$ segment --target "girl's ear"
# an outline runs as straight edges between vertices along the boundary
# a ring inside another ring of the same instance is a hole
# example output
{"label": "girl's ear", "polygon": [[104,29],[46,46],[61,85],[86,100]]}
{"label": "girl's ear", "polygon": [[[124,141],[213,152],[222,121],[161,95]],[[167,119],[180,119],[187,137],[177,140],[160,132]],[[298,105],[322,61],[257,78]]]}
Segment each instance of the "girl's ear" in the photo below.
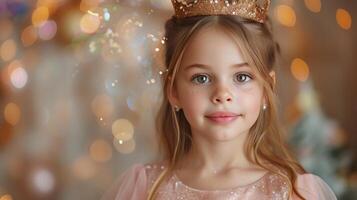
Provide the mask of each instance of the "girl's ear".
{"label": "girl's ear", "polygon": [[[276,81],[276,75],[274,70],[271,70],[269,73],[269,74],[273,80],[273,83],[275,87]],[[267,98],[264,94],[263,97],[263,105],[267,103],[267,99],[266,101]]]}
{"label": "girl's ear", "polygon": [[276,75],[274,70],[273,70],[269,72],[269,74],[272,78],[274,82],[274,86],[276,83]]}
{"label": "girl's ear", "polygon": [[[169,101],[169,102],[172,106],[176,106],[181,107],[180,104],[179,99],[177,93],[176,87],[173,85],[171,89],[169,85],[167,88],[167,97]],[[170,83],[171,81],[171,76],[168,77],[169,81]]]}

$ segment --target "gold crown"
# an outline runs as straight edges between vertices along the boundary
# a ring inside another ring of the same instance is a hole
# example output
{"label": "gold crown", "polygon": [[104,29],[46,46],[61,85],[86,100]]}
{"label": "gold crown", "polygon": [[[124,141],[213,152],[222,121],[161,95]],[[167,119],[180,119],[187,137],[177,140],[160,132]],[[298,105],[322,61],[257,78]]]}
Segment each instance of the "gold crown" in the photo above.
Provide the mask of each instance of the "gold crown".
{"label": "gold crown", "polygon": [[211,15],[235,15],[250,19],[264,24],[271,0],[171,0],[175,11],[175,15],[177,18],[181,18],[194,16]]}

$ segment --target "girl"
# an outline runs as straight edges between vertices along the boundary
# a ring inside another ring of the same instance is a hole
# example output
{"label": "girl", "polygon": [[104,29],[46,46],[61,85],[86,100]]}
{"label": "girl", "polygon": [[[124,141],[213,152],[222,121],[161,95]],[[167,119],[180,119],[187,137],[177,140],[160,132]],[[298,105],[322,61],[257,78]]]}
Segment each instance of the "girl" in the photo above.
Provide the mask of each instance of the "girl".
{"label": "girl", "polygon": [[102,199],[150,199],[283,199],[336,199],[334,193],[322,179],[305,171],[290,154],[278,124],[276,104],[275,75],[273,68],[276,60],[277,45],[274,41],[266,15],[270,2],[266,0],[261,6],[256,0],[241,1],[193,0],[195,1],[173,0],[175,15],[166,22],[166,59],[167,73],[163,77],[163,101],[157,117],[157,127],[164,155],[163,161],[145,165],[137,164],[122,175],[118,181],[106,194]]}

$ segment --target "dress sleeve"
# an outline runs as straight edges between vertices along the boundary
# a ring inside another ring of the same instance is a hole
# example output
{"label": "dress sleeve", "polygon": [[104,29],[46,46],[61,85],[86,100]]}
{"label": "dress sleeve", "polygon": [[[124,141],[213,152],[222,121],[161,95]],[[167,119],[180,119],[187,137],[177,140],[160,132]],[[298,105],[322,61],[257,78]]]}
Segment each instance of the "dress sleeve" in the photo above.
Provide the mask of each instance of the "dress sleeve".
{"label": "dress sleeve", "polygon": [[[311,174],[304,174],[302,175],[298,175],[297,182],[297,189],[302,196],[306,199],[308,200],[312,199],[317,200],[337,200],[337,199],[334,193],[328,185],[319,177],[315,175]],[[297,198],[292,198],[295,200],[299,199],[296,197]]]}
{"label": "dress sleeve", "polygon": [[122,174],[114,183],[105,193],[102,197],[101,200],[137,200],[146,199],[147,179],[145,168],[144,166],[140,164],[136,164]]}

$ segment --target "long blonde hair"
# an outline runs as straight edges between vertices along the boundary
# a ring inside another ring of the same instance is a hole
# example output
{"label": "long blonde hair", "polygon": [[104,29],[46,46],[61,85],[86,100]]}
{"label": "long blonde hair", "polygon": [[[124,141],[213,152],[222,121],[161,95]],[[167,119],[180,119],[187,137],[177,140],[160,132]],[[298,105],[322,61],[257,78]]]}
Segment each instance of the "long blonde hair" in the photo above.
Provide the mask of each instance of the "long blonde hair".
{"label": "long blonde hair", "polygon": [[253,67],[257,74],[257,78],[262,84],[265,97],[267,101],[267,109],[263,112],[261,111],[256,122],[250,129],[244,145],[244,153],[248,160],[270,171],[277,173],[288,180],[290,195],[295,194],[300,198],[304,199],[298,192],[295,185],[298,173],[305,173],[304,169],[293,157],[286,145],[284,135],[279,125],[276,101],[276,90],[274,80],[269,74],[273,69],[274,64],[276,64],[276,57],[279,47],[273,38],[271,31],[271,26],[269,20],[265,23],[259,23],[236,16],[198,16],[180,19],[173,17],[166,22],[165,27],[166,46],[165,63],[167,68],[167,72],[163,77],[162,83],[163,89],[163,97],[162,104],[157,115],[156,124],[157,131],[160,141],[160,149],[163,153],[164,160],[168,161],[168,166],[161,174],[154,183],[149,192],[148,199],[150,200],[154,199],[159,186],[165,180],[181,158],[190,150],[192,143],[192,135],[190,126],[184,115],[183,111],[176,112],[167,99],[168,95],[168,91],[172,91],[176,74],[179,69],[181,60],[186,47],[193,35],[204,27],[211,26],[218,26],[232,36],[236,42],[248,64]]}

